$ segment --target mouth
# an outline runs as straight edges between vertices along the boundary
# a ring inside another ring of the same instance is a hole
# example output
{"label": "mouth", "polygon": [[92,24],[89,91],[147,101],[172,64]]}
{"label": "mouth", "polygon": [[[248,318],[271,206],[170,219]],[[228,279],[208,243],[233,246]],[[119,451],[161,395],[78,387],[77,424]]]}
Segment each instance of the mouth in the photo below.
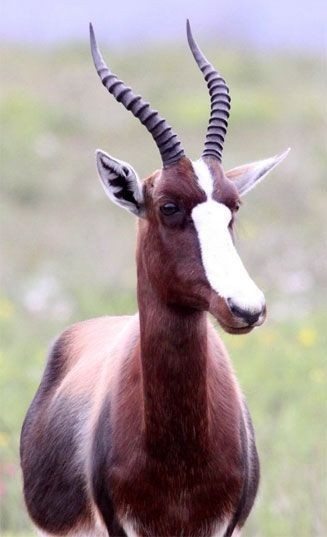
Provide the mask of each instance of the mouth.
{"label": "mouth", "polygon": [[248,324],[243,326],[233,326],[229,325],[224,322],[220,321],[221,320],[218,321],[221,326],[227,333],[240,335],[238,334],[246,334],[252,331],[253,329],[262,325],[265,319],[265,316],[262,316],[258,321],[252,324]]}
{"label": "mouth", "polygon": [[219,323],[224,330],[225,331],[230,334],[238,335],[242,334],[246,334],[250,332],[257,326],[259,326],[257,324],[249,325],[242,327],[231,326],[226,324],[219,321]]}
{"label": "mouth", "polygon": [[209,311],[215,318],[224,331],[230,334],[240,335],[249,333],[255,328],[262,325],[266,318],[266,307],[264,307],[260,315],[249,315],[250,319],[243,318],[232,311],[227,301],[223,299],[217,294],[214,294],[210,303]]}

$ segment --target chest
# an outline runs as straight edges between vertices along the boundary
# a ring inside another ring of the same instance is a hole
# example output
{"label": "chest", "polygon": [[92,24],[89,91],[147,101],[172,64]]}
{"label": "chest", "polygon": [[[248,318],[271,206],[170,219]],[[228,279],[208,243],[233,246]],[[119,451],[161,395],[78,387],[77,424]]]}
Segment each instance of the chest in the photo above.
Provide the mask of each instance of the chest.
{"label": "chest", "polygon": [[[229,525],[229,520],[221,520],[216,523],[212,523],[208,526],[204,526],[200,534],[199,530],[195,534],[185,533],[185,529],[178,535],[189,536],[193,535],[197,537],[224,537],[226,533],[227,529]],[[125,532],[127,537],[141,537],[144,535],[152,535],[138,527],[136,522],[131,519],[125,519],[122,526]],[[166,531],[164,528],[162,531]]]}
{"label": "chest", "polygon": [[215,461],[210,458],[197,466],[190,465],[181,459],[170,464],[145,459],[142,466],[138,470],[129,468],[128,475],[121,469],[116,468],[112,475],[112,488],[119,520],[130,530],[127,535],[144,537],[156,535],[184,535],[190,537],[211,537],[222,536],[237,507],[243,487],[243,478],[242,467],[233,467],[228,475],[222,473]]}

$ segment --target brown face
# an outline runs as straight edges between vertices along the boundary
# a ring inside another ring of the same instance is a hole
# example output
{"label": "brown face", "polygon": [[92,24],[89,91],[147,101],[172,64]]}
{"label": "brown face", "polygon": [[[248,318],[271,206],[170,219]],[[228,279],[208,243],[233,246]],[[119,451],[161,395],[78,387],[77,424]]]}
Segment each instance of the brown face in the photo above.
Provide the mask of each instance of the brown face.
{"label": "brown face", "polygon": [[210,311],[226,331],[232,333],[245,333],[264,321],[265,311],[263,296],[248,276],[233,246],[232,236],[234,216],[240,205],[237,189],[230,180],[226,178],[218,161],[209,157],[193,164],[189,159],[183,158],[176,164],[155,174],[144,182],[144,196],[145,218],[140,219],[140,231],[138,255],[142,257],[142,261],[150,281],[165,302],[180,307]]}

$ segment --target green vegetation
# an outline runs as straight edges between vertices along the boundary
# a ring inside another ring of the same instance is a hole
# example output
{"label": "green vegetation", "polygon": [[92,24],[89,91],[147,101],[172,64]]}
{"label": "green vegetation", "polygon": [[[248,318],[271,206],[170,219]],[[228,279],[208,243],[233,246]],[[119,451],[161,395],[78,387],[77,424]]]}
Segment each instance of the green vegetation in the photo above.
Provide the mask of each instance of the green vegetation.
{"label": "green vegetation", "polygon": [[[3,259],[0,269],[2,284],[0,294],[0,406],[0,527],[6,537],[29,535],[30,527],[22,502],[18,450],[20,429],[26,410],[38,384],[50,341],[68,324],[94,315],[135,312],[134,219],[107,202],[97,181],[93,153],[98,146],[131,163],[144,176],[160,165],[157,151],[145,129],[106,94],[97,79],[86,48],[68,48],[53,51],[2,47],[0,104],[1,138],[1,196],[0,201]],[[226,168],[271,155],[292,145],[291,157],[264,184],[246,198],[240,215],[242,236],[239,246],[251,274],[268,293],[270,317],[265,326],[245,337],[223,335],[253,415],[262,465],[262,478],[259,498],[243,536],[248,537],[324,537],[326,530],[326,413],[326,312],[320,289],[326,285],[326,254],[322,248],[326,206],[325,183],[326,155],[324,148],[326,125],[320,111],[324,96],[323,68],[312,58],[262,57],[219,48],[219,52],[208,46],[208,55],[220,66],[231,88],[233,107],[224,160]],[[156,50],[118,56],[107,54],[115,71],[165,115],[180,135],[189,154],[196,159],[201,149],[208,116],[208,98],[204,84],[187,50]]]}

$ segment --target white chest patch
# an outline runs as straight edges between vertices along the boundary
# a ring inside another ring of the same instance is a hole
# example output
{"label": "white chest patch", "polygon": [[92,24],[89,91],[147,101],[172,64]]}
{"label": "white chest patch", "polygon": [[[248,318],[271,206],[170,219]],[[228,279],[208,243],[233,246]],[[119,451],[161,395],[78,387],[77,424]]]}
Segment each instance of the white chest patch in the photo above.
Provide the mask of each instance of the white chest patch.
{"label": "white chest patch", "polygon": [[226,531],[229,523],[228,521],[224,521],[226,522],[221,522],[217,524],[215,528],[213,533],[212,533],[211,537],[224,537]]}
{"label": "white chest patch", "polygon": [[127,536],[128,537],[138,537],[138,535],[135,530],[131,521],[129,520],[125,520],[122,524],[122,526]]}
{"label": "white chest patch", "polygon": [[199,185],[207,196],[207,201],[199,204],[192,209],[192,217],[198,236],[203,266],[209,283],[213,289],[223,298],[231,298],[240,307],[250,311],[260,310],[264,304],[264,296],[249,276],[234,246],[228,227],[232,217],[232,213],[228,207],[212,199],[213,181],[209,169],[201,159],[193,164],[194,170],[198,177]]}
{"label": "white chest patch", "polygon": [[[211,534],[210,537],[222,537],[224,536],[228,526],[229,522],[225,519],[224,521],[217,523],[213,529]],[[128,537],[139,537],[139,535],[135,530],[133,526],[133,523],[129,520],[125,520],[122,524],[122,526],[127,536]],[[186,532],[185,535],[187,535]]]}

